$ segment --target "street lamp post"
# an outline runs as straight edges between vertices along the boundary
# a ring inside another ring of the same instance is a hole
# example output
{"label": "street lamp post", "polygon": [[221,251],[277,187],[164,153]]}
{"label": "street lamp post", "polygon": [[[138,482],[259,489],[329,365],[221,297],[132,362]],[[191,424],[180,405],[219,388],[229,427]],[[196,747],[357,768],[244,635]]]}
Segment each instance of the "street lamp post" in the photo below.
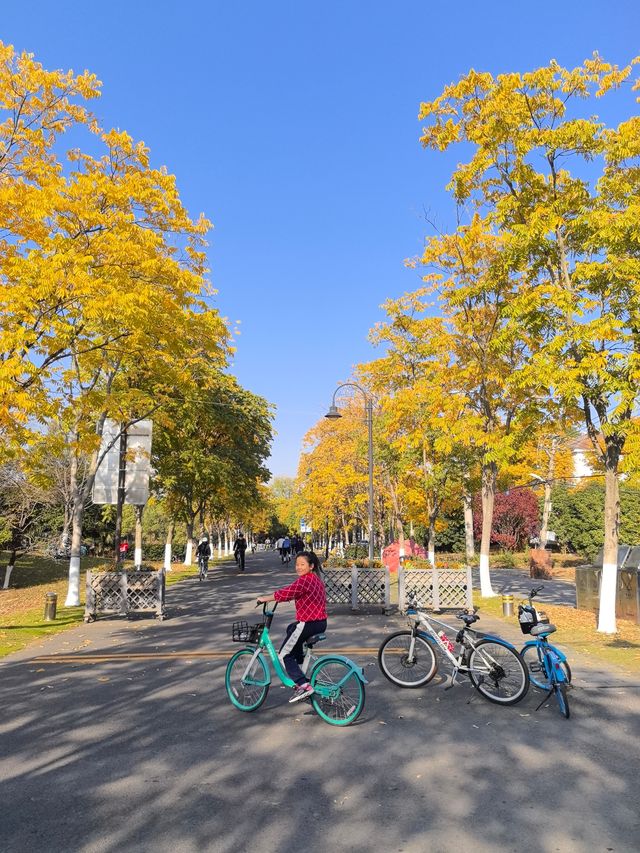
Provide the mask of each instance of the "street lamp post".
{"label": "street lamp post", "polygon": [[327,414],[324,416],[330,419],[336,419],[342,417],[338,409],[335,404],[336,395],[339,390],[344,387],[353,387],[360,391],[364,397],[367,416],[368,432],[368,472],[369,484],[368,507],[368,530],[369,562],[373,561],[374,557],[374,507],[373,484],[373,400],[361,386],[353,382],[348,382],[338,385],[333,394],[332,403]]}

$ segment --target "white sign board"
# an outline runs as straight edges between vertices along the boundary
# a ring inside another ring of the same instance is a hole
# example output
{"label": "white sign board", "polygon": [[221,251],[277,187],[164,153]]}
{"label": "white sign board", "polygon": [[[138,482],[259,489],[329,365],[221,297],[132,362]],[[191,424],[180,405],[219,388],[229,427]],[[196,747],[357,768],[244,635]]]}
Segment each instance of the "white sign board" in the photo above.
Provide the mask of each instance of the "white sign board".
{"label": "white sign board", "polygon": [[304,534],[305,533],[312,533],[312,529],[311,524],[306,521],[305,519],[301,518],[300,521],[299,532]]}
{"label": "white sign board", "polygon": [[[136,505],[146,505],[149,495],[150,461],[152,438],[152,420],[142,420],[127,428],[127,451],[125,485],[125,503]],[[116,439],[115,443],[107,452],[96,473],[93,490],[93,502],[97,504],[117,504],[117,498],[120,440]],[[120,432],[120,424],[109,419],[105,422],[101,445],[101,454]]]}

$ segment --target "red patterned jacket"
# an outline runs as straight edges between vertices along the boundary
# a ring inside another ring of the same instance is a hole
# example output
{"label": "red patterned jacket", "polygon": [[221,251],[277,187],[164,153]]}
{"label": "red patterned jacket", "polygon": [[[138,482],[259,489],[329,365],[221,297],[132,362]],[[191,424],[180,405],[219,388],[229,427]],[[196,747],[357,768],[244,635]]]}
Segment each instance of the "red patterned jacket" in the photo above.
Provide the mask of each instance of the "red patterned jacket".
{"label": "red patterned jacket", "polygon": [[293,583],[274,592],[275,601],[281,602],[295,600],[296,610],[296,620],[306,622],[327,619],[325,586],[323,582],[315,572],[310,572],[296,579]]}

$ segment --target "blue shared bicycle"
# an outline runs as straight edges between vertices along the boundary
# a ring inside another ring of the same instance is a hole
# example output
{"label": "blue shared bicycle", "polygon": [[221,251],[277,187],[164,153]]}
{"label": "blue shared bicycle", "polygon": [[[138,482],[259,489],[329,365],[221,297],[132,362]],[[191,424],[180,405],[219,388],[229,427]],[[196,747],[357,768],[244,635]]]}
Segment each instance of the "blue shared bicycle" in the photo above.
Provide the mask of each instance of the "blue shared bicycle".
{"label": "blue shared bicycle", "polygon": [[540,690],[544,690],[546,694],[536,709],[537,711],[554,693],[561,713],[567,720],[570,716],[569,703],[567,693],[571,683],[572,673],[564,653],[548,641],[548,637],[557,630],[555,626],[544,620],[533,604],[533,600],[544,587],[542,585],[531,590],[526,603],[518,606],[518,618],[522,632],[534,638],[525,643],[520,653],[526,664],[530,681]]}

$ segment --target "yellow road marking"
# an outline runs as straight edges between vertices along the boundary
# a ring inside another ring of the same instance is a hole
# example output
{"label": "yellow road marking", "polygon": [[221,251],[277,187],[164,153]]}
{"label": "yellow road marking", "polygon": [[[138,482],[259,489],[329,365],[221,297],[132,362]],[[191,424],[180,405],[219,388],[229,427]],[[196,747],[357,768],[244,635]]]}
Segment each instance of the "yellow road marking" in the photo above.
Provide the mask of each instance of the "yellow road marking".
{"label": "yellow road marking", "polygon": [[[129,661],[151,661],[193,659],[229,659],[236,650],[232,649],[227,651],[211,652],[183,652],[102,654],[90,655],[85,654],[71,655],[55,655],[41,656],[24,662],[28,664],[98,663],[107,662],[115,663]],[[322,649],[322,653],[318,653],[318,657],[330,655],[362,655],[366,656],[377,655],[378,648],[359,648]]]}

